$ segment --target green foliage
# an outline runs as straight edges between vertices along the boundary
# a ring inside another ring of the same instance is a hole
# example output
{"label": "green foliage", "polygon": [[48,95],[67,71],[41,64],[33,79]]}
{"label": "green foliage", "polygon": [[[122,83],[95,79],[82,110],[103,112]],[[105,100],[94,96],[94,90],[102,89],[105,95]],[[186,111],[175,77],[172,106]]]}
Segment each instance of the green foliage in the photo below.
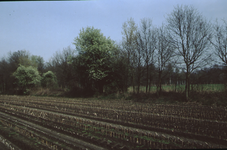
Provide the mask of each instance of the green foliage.
{"label": "green foliage", "polygon": [[31,66],[27,67],[23,66],[24,65],[19,65],[19,66],[15,72],[14,71],[13,75],[17,80],[17,82],[16,83],[19,89],[26,93],[33,87],[38,86],[40,84],[41,78],[37,69]]}
{"label": "green foliage", "polygon": [[29,56],[29,52],[28,54],[24,56],[20,56],[18,61],[20,62],[17,64],[22,65],[26,67],[27,67],[31,66],[38,69],[40,72],[41,67],[43,67],[44,63],[44,61],[42,57],[41,56],[37,56],[35,55]]}
{"label": "green foliage", "polygon": [[42,82],[42,86],[45,87],[52,88],[57,87],[57,80],[56,75],[51,71],[49,71],[43,74]]}
{"label": "green foliage", "polygon": [[110,82],[110,75],[112,70],[111,61],[112,60],[114,51],[116,48],[113,41],[109,38],[107,38],[101,33],[99,29],[94,29],[94,27],[90,28],[91,27],[87,27],[86,29],[83,28],[80,32],[79,36],[74,40],[76,48],[79,53],[79,54],[74,63],[79,74],[80,80],[79,82],[86,88],[92,87],[94,91],[94,89],[98,89],[100,94],[103,90],[103,86]]}
{"label": "green foliage", "polygon": [[44,67],[44,61],[43,57],[34,55],[32,55],[30,59],[31,61],[31,65],[37,68],[40,74],[43,73]]}

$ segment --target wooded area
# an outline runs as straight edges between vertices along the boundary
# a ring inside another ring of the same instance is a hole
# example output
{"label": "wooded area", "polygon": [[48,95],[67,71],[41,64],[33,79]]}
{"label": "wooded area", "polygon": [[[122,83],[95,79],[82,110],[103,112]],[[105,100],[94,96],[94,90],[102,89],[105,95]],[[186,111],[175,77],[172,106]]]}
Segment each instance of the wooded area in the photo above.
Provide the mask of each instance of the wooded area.
{"label": "wooded area", "polygon": [[104,36],[100,30],[93,27],[89,27],[81,29],[79,35],[74,39],[75,50],[69,47],[64,48],[62,52],[56,52],[48,62],[44,62],[43,56],[37,56],[31,55],[27,50],[19,50],[15,52],[10,52],[7,58],[1,58],[0,65],[0,90],[1,94],[29,94],[31,90],[41,87],[45,88],[60,89],[71,92],[75,96],[92,96],[96,94],[109,94],[118,92],[123,93],[127,93],[130,86],[133,93],[139,93],[142,86],[146,87],[144,93],[149,93],[152,87],[156,87],[156,92],[159,97],[162,93],[162,84],[176,85],[185,85],[185,98],[187,101],[190,97],[190,92],[194,90],[192,85],[207,84],[224,84],[226,91],[227,79],[227,23],[223,20],[219,22],[208,22],[195,8],[187,6],[177,6],[167,17],[166,23],[159,27],[154,26],[151,19],[142,19],[138,26],[132,18],[122,24],[122,43],[117,43]]}

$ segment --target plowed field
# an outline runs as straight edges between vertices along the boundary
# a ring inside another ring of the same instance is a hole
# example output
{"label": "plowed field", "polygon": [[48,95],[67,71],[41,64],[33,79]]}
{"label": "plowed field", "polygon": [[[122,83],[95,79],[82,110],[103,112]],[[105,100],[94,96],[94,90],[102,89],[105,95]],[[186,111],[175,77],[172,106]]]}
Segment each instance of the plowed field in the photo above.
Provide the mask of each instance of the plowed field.
{"label": "plowed field", "polygon": [[223,107],[216,107],[200,106],[188,103],[179,105],[167,104],[162,104],[142,103],[123,100],[104,100],[82,99],[54,98],[47,97],[15,96],[8,96],[2,95],[0,98],[0,140],[10,149],[51,149],[56,150],[95,149],[99,150],[104,149],[129,150],[130,149],[166,149],[219,148],[227,148],[227,110]]}

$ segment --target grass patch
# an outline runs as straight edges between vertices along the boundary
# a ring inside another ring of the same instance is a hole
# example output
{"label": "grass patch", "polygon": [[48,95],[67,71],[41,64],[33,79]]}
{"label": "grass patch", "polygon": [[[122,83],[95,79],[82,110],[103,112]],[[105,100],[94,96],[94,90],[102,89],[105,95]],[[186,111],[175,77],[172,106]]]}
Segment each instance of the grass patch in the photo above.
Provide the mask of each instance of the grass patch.
{"label": "grass patch", "polygon": [[[224,84],[191,84],[190,86],[190,90],[194,90],[200,92],[222,92],[226,89],[225,88]],[[179,92],[183,92],[185,89],[185,85],[177,85],[176,88],[174,84],[170,84],[172,85],[162,85],[162,90],[166,92],[172,91]],[[157,87],[155,86],[151,86],[151,88],[149,92],[152,93],[153,93],[157,91]],[[144,86],[140,86],[140,92],[146,92],[146,87]],[[133,92],[133,88],[132,86],[128,88],[128,92]],[[137,90],[137,86],[135,86],[136,91]]]}

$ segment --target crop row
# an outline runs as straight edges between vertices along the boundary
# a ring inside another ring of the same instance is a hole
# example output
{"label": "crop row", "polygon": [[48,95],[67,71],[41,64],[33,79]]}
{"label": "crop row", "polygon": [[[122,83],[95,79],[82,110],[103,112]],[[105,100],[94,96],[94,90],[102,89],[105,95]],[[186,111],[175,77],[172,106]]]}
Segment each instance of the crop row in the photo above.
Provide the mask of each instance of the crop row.
{"label": "crop row", "polygon": [[[49,149],[56,150],[61,149],[59,150],[64,150],[65,146],[63,144],[61,145],[60,146],[58,142],[54,142],[48,138],[47,138],[44,136],[34,132],[34,131],[27,129],[23,126],[17,124],[13,121],[11,121],[8,119],[4,118],[1,116],[0,120],[2,125],[5,127],[10,128],[10,131],[12,131],[8,133],[8,137],[12,140],[12,137],[19,136],[29,142],[30,147],[29,146],[25,146],[28,147],[34,149],[41,149],[45,150]],[[21,141],[19,140],[19,142],[23,142]],[[70,148],[68,147],[67,147],[68,149]]]}
{"label": "crop row", "polygon": [[[23,113],[23,117],[26,114],[32,116],[32,118],[37,117],[43,119],[47,122],[45,123],[51,123],[52,121],[52,126],[53,126],[66,132],[67,131],[72,134],[78,133],[80,131],[84,131],[90,133],[92,132],[90,131],[95,131],[98,137],[99,136],[100,137],[105,136],[119,139],[124,140],[138,146],[150,147],[159,148],[157,147],[168,148],[187,148],[191,147],[191,148],[195,147],[199,148],[212,148],[212,146],[213,145],[208,144],[205,142],[198,142],[198,144],[195,140],[190,142],[190,140],[183,140],[183,138],[179,138],[162,134],[163,135],[157,134],[159,133],[145,131],[145,132],[140,131],[140,133],[138,129],[130,129],[122,127],[116,126],[111,125],[106,123],[96,121],[92,121],[89,119],[80,118],[73,116],[66,115],[68,116],[66,116],[61,114],[51,112],[32,109],[15,106],[14,107],[10,106],[8,110],[9,111],[11,111],[11,113]],[[213,146],[213,147],[217,147],[217,145]],[[76,127],[77,129],[74,128]]]}
{"label": "crop row", "polygon": [[[0,142],[4,144],[6,147],[7,148],[11,150],[22,150],[19,148],[14,144],[2,136],[0,136]],[[1,125],[0,125],[1,127],[3,126]]]}
{"label": "crop row", "polygon": [[194,119],[204,119],[208,120],[227,121],[227,112],[225,108],[217,108],[206,106],[200,106],[194,105],[194,106],[187,104],[179,106],[180,105],[156,105],[137,103],[139,104],[132,103],[128,103],[120,101],[101,101],[89,100],[85,102],[79,99],[75,100],[76,99],[68,99],[58,98],[57,100],[52,98],[48,98],[42,99],[44,98],[30,97],[25,98],[23,97],[6,97],[2,96],[1,98],[4,102],[11,103],[15,103],[15,102],[21,105],[28,103],[31,103],[39,105],[46,105],[50,106],[52,105],[58,107],[70,108],[87,107],[91,108],[93,110],[97,109],[110,110],[118,110],[131,111],[139,113],[150,113],[162,115],[168,115],[182,117],[186,118],[186,117]]}
{"label": "crop row", "polygon": [[[46,113],[42,111],[30,111],[32,110],[27,111],[27,110],[19,112],[13,111],[13,109],[1,109],[2,112],[5,112],[18,118],[24,118],[22,119],[27,120],[30,122],[34,122],[32,123],[38,124],[46,128],[50,128],[51,130],[55,130],[59,133],[60,132],[65,135],[68,135],[75,138],[79,138],[83,140],[91,142],[97,144],[97,143],[102,146],[104,145],[104,147],[108,147],[108,149],[117,149],[121,150],[128,149],[120,144],[118,144],[111,139],[107,138],[104,138],[99,134],[98,127],[92,128],[93,130],[89,132],[86,132],[90,130],[83,130],[83,124],[79,124],[77,121],[76,125],[72,126],[67,125],[63,120],[62,116],[54,116],[48,113],[49,119],[46,118],[47,113]],[[33,115],[27,115],[31,113]],[[58,117],[58,121],[57,119]]]}
{"label": "crop row", "polygon": [[[162,115],[150,113],[140,113],[133,111],[129,111],[117,110],[97,108],[95,109],[91,107],[86,107],[76,106],[78,105],[73,106],[68,104],[61,104],[63,105],[57,104],[56,105],[48,104],[50,105],[38,103],[40,104],[36,104],[29,102],[31,103],[25,103],[22,106],[37,108],[45,109],[54,111],[58,111],[70,113],[74,115],[78,115],[89,116],[95,118],[100,118],[112,120],[117,120],[122,122],[133,123],[150,126],[158,128],[168,129],[175,132],[177,131],[191,134],[200,135],[211,137],[219,139],[227,139],[226,129],[227,127],[227,123],[214,120],[195,119],[191,118],[186,118],[168,115]],[[11,104],[14,104],[21,105],[16,102],[11,102]]]}
{"label": "crop row", "polygon": [[[30,122],[25,121],[7,114],[1,113],[1,115],[0,119],[2,124],[13,130],[9,133],[9,137],[15,135],[19,134],[23,136],[26,140],[31,142],[34,144],[28,149],[41,149],[66,150],[70,150],[79,149],[84,150],[87,148],[83,146],[88,144],[86,144],[82,145],[66,136],[53,131],[48,129],[41,126],[37,126],[37,125]],[[91,148],[94,149],[102,149],[99,147],[97,148]]]}

